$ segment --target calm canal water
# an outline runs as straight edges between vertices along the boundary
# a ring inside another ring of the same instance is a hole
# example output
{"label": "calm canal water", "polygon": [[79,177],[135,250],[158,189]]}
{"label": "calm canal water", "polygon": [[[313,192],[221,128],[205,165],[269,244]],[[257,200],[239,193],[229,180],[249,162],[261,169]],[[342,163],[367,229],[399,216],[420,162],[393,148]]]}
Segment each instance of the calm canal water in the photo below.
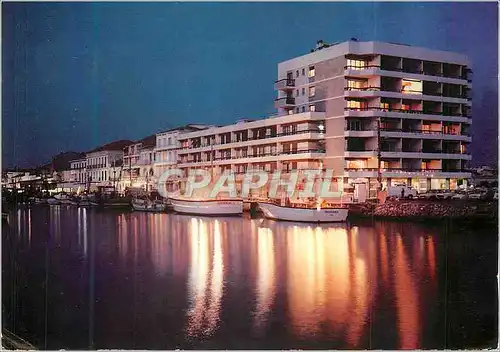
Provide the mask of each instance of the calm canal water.
{"label": "calm canal water", "polygon": [[462,228],[452,224],[431,226],[366,221],[344,225],[321,226],[243,218],[200,218],[171,214],[122,213],[79,208],[39,206],[13,211],[2,233],[2,313],[4,326],[42,349],[85,349],[90,348],[149,349],[194,348],[214,349],[287,349],[292,348],[365,349],[497,347],[497,228]]}

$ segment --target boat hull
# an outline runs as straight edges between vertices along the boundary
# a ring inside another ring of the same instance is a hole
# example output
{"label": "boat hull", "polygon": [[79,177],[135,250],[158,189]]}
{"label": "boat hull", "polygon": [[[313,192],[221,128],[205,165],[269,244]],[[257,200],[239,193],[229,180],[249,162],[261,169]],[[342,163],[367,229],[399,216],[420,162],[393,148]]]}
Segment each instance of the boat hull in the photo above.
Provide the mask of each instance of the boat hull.
{"label": "boat hull", "polygon": [[132,206],[135,211],[150,212],[157,212],[155,213],[165,212],[167,208],[167,206],[163,204],[157,204],[159,203],[154,204],[150,204],[146,203],[142,204],[132,202]]}
{"label": "boat hull", "polygon": [[335,208],[313,209],[286,207],[276,205],[268,203],[258,203],[259,207],[264,215],[266,217],[270,219],[287,221],[316,223],[339,222],[346,222],[348,215],[348,208]]}
{"label": "boat hull", "polygon": [[243,201],[239,200],[207,200],[197,201],[173,199],[169,199],[174,211],[178,213],[206,216],[238,216],[243,214]]}
{"label": "boat hull", "polygon": [[52,205],[60,205],[61,203],[60,201],[54,198],[51,198],[47,199],[47,204]]}

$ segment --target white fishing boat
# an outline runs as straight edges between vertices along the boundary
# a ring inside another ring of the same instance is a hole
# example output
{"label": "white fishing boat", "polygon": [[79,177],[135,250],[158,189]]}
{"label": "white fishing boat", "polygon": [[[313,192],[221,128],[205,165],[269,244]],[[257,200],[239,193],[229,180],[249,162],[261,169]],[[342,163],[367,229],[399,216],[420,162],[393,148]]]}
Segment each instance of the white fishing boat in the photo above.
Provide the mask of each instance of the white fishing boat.
{"label": "white fishing boat", "polygon": [[206,215],[212,216],[216,215],[233,216],[242,215],[243,211],[243,201],[240,199],[209,199],[193,200],[195,199],[169,198],[170,202],[174,211],[178,213],[186,214],[199,215],[203,216]]}
{"label": "white fishing boat", "polygon": [[59,200],[53,197],[47,199],[47,204],[52,205],[59,205],[62,203]]}
{"label": "white fishing boat", "polygon": [[284,206],[265,202],[259,202],[258,205],[264,216],[270,219],[288,221],[317,223],[328,222],[345,222],[348,216],[348,208],[340,207],[336,208],[306,207],[301,207],[293,206],[292,204]]}
{"label": "white fishing boat", "polygon": [[64,193],[61,193],[54,195],[54,199],[58,200],[60,203],[61,204],[66,204],[70,205],[74,202],[73,201],[70,196]]}
{"label": "white fishing boat", "polygon": [[140,199],[134,199],[132,202],[132,206],[134,210],[138,211],[153,212],[164,212],[168,206],[165,204],[161,201],[155,201]]}
{"label": "white fishing boat", "polygon": [[99,205],[99,203],[91,201],[87,199],[82,199],[78,204],[79,207],[94,207]]}
{"label": "white fishing boat", "polygon": [[47,199],[45,198],[34,198],[34,204],[47,204]]}

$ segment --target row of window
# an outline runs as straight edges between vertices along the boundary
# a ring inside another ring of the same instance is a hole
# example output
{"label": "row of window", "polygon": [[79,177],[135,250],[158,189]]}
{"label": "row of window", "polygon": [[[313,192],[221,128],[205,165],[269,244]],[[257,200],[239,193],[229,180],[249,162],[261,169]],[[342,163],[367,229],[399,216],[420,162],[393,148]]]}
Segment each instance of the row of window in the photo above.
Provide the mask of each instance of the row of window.
{"label": "row of window", "polygon": [[172,137],[157,137],[157,147],[161,147],[174,146],[176,145],[176,139]]}
{"label": "row of window", "polygon": [[[315,67],[313,66],[309,66],[308,69],[307,74],[309,78],[311,78],[315,76]],[[307,75],[306,74],[306,68],[303,68],[300,70],[296,70],[295,75],[296,78],[298,78],[300,74],[299,74],[301,70],[302,75],[303,76]],[[293,79],[293,72],[291,71],[290,70],[287,74],[287,78],[289,79]]]}
{"label": "row of window", "polygon": [[[309,97],[311,97],[315,96],[315,86],[310,86],[308,90],[309,90]],[[302,96],[304,96],[306,92],[306,88],[304,86],[301,90],[302,94]],[[296,89],[296,93],[295,95],[297,98],[300,94],[300,90],[298,89]]]}
{"label": "row of window", "polygon": [[305,106],[297,107],[294,109],[292,109],[288,110],[288,114],[291,115],[295,113],[297,114],[302,112],[302,113],[307,111],[314,112],[316,111],[316,106],[313,104],[312,104],[307,107]]}

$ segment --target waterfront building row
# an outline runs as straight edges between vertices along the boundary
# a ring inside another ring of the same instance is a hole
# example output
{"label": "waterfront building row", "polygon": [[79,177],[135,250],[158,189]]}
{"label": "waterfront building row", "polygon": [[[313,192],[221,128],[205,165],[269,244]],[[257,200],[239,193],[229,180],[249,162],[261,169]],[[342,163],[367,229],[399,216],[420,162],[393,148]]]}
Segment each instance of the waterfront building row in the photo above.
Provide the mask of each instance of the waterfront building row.
{"label": "waterfront building row", "polygon": [[154,189],[161,174],[170,168],[180,168],[186,177],[190,169],[208,168],[216,175],[228,170],[240,175],[251,169],[288,173],[293,169],[333,169],[337,189],[348,191],[356,184],[365,183],[374,197],[377,187],[404,182],[420,190],[455,188],[469,179],[471,109],[471,72],[467,58],[463,55],[399,44],[351,40],[346,42],[330,45],[320,42],[311,53],[279,63],[277,80],[274,85],[277,95],[275,102],[277,115],[255,120],[244,120],[225,126],[189,125],[158,133],[136,142],[128,142],[122,149],[110,150],[103,147],[72,163],[73,179],[77,182],[87,182],[90,175],[92,182],[110,185],[114,182],[120,191],[129,188]]}

